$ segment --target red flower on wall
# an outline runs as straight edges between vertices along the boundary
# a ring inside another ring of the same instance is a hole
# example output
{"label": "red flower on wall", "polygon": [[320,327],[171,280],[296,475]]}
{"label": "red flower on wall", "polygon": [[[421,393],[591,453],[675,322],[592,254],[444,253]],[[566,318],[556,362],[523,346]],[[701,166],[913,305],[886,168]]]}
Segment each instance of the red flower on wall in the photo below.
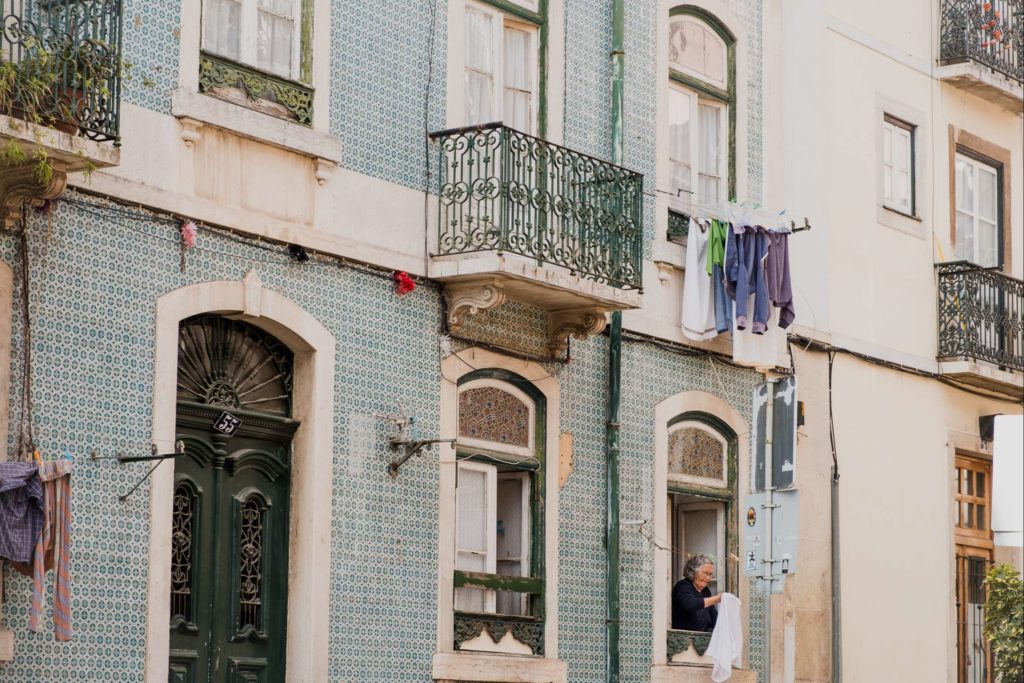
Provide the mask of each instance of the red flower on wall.
{"label": "red flower on wall", "polygon": [[410,276],[405,271],[395,271],[392,277],[396,284],[396,294],[400,296],[410,293],[415,289],[416,285]]}

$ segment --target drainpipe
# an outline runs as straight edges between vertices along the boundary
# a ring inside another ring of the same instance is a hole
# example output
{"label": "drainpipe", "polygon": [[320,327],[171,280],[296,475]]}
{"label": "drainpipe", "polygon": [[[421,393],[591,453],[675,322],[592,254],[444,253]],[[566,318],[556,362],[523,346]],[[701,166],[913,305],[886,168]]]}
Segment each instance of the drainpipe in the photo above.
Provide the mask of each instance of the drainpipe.
{"label": "drainpipe", "polygon": [[[622,311],[614,311],[611,316],[609,342],[608,419],[606,430],[606,446],[607,450],[606,481],[607,512],[606,525],[606,632],[607,642],[606,665],[606,683],[618,683],[620,675],[620,517],[619,500],[620,478],[619,472],[620,452],[621,352]],[[611,94],[612,136],[612,162],[618,165],[623,164],[624,18],[624,0],[612,0],[612,71]]]}

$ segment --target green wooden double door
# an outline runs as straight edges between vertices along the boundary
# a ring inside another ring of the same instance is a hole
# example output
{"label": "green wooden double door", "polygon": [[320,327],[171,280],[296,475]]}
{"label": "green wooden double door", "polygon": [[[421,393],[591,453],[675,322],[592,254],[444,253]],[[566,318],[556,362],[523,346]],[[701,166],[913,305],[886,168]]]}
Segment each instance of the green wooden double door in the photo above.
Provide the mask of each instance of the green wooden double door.
{"label": "green wooden double door", "polygon": [[170,652],[169,680],[175,683],[275,683],[285,681],[290,467],[291,439],[297,423],[287,418],[235,409],[230,413],[242,420],[237,432],[228,438],[213,427],[225,408],[178,401],[177,438],[185,443],[186,453],[176,459],[172,539]]}

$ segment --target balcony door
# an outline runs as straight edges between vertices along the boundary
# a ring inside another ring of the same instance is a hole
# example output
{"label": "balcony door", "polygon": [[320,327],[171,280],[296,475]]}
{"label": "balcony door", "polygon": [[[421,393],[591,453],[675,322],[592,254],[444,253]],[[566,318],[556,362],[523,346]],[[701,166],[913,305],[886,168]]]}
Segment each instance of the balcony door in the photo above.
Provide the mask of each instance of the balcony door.
{"label": "balcony door", "polygon": [[992,683],[992,667],[993,659],[990,647],[984,635],[986,590],[984,584],[985,575],[992,563],[993,542],[990,522],[991,516],[991,465],[989,461],[958,455],[955,465],[955,517],[957,640],[958,683]]}

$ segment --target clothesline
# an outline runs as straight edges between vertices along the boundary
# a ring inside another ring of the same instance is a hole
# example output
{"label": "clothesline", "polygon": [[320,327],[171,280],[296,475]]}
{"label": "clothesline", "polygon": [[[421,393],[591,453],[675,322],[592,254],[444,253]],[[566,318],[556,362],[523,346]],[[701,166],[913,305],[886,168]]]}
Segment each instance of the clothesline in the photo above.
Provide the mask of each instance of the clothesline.
{"label": "clothesline", "polygon": [[[690,209],[699,213],[710,214],[714,213],[722,215],[708,215],[709,218],[716,218],[724,221],[723,215],[728,212],[729,207],[736,207],[742,210],[757,211],[765,211],[760,207],[744,207],[745,202],[739,202],[733,201],[727,202],[702,194],[697,191],[678,188],[674,191],[670,191],[655,187],[653,192],[644,191],[645,196],[655,197],[659,194],[679,199],[681,192],[690,195]],[[789,232],[795,233],[810,230],[812,226],[808,218],[804,216],[803,224],[798,226],[795,219],[788,219],[790,226]],[[773,218],[784,225],[787,221],[786,211],[782,210]],[[701,200],[695,203],[694,198]]]}

